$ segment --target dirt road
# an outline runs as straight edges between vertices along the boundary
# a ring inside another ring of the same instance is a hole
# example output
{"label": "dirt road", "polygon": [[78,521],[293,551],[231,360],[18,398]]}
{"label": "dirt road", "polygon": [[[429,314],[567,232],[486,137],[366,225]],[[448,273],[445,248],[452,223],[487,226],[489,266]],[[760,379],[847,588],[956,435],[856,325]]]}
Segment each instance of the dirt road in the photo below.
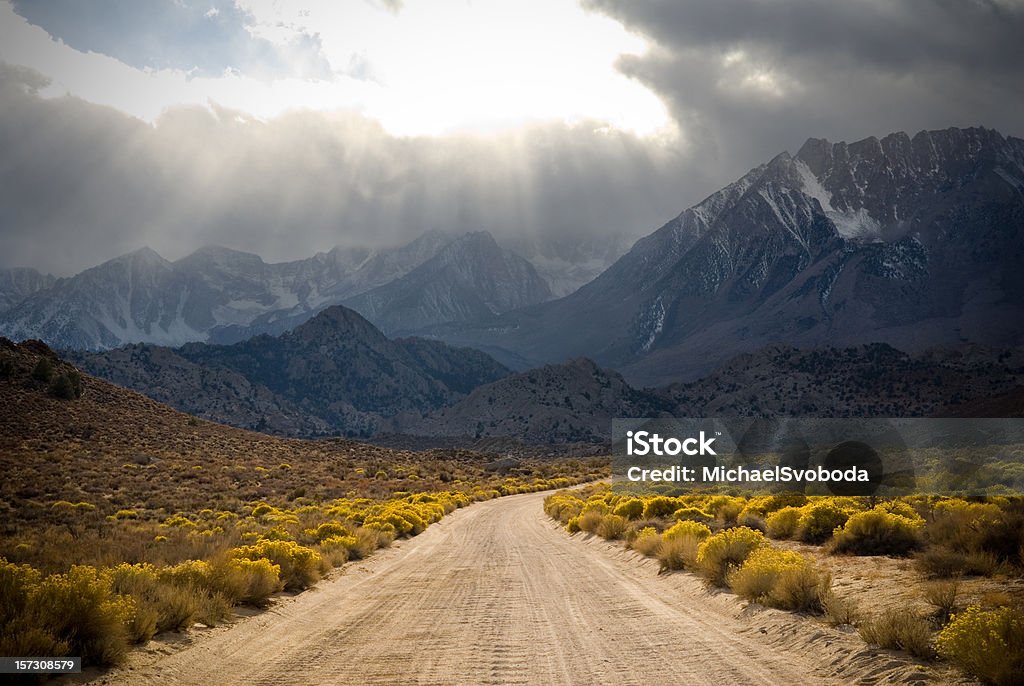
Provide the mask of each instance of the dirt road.
{"label": "dirt road", "polygon": [[[183,650],[111,675],[108,683],[127,684],[550,684],[781,684],[848,683],[834,672],[842,662],[829,660],[819,633],[804,642],[795,628],[791,639],[780,638],[788,629],[769,623],[770,632],[742,613],[732,597],[712,597],[684,575],[656,576],[650,566],[569,537],[543,515],[541,493],[492,500],[454,513],[419,536],[366,561],[347,566],[345,573],[264,613],[246,619]],[[868,681],[917,681],[902,670],[902,678],[885,678],[876,670]],[[772,617],[805,624],[808,620],[772,611]]]}

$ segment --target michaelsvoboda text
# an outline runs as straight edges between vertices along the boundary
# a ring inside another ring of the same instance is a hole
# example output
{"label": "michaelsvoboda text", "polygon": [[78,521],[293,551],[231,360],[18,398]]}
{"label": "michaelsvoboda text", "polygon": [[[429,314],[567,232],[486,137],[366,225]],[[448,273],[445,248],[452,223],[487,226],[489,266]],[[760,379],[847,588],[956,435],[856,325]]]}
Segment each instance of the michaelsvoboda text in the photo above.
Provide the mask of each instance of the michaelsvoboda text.
{"label": "michaelsvoboda text", "polygon": [[[868,470],[854,466],[843,469],[828,469],[822,466],[803,468],[776,466],[761,468],[714,466],[691,467],[683,465],[672,465],[656,469],[633,466],[626,470],[627,480],[638,482],[745,482],[869,482]],[[628,456],[717,456],[714,446],[715,437],[710,437],[702,430],[699,435],[685,438],[668,437],[664,438],[658,434],[646,431],[627,431],[627,447]]]}
{"label": "michaelsvoboda text", "polygon": [[[701,482],[827,482],[869,482],[869,475],[866,469],[852,467],[842,470],[830,470],[820,466],[812,468],[801,469],[784,466],[777,466],[765,468],[729,467],[718,466],[712,467],[704,466],[700,468]],[[659,469],[651,469],[635,466],[627,468],[626,475],[628,480],[638,482],[698,482],[698,470],[693,467],[675,465]]]}

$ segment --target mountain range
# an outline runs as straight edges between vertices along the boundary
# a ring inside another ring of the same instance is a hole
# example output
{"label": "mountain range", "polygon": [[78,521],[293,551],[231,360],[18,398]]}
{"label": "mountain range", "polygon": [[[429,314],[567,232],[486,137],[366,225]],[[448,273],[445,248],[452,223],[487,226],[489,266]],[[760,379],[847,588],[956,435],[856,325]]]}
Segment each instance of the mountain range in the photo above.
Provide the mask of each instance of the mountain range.
{"label": "mountain range", "polygon": [[794,156],[783,151],[646,236],[592,280],[572,292],[542,274],[559,261],[600,262],[598,244],[552,252],[523,243],[528,254],[553,256],[542,269],[481,231],[454,237],[437,231],[390,250],[337,249],[295,262],[268,265],[255,255],[208,247],[173,263],[146,249],[121,257],[66,280],[25,271],[0,280],[0,294],[15,304],[0,315],[0,333],[19,339],[36,337],[64,349],[86,370],[198,415],[249,428],[294,435],[402,433],[438,437],[522,437],[539,441],[590,441],[607,434],[610,417],[634,415],[859,416],[925,416],[984,406],[986,396],[1015,398],[1021,378],[1024,329],[1024,140],[974,128],[891,135],[846,144],[810,138]]}
{"label": "mountain range", "polygon": [[367,315],[389,332],[496,314],[552,298],[551,290],[529,262],[499,245],[485,231],[456,236],[430,231],[408,244],[389,249],[339,248],[294,262],[267,264],[257,255],[210,245],[172,263],[146,247],[59,281],[27,269],[0,271],[0,333],[15,339],[37,338],[58,349],[102,350],[139,342],[175,346],[190,342],[234,343],[263,333],[280,334],[302,323],[326,307],[347,302]]}
{"label": "mountain range", "polygon": [[984,401],[994,396],[1016,397],[1024,383],[1024,350],[965,346],[938,348],[912,355],[880,343],[842,349],[827,347],[805,350],[779,345],[734,357],[716,371],[696,381],[643,389],[634,388],[618,373],[581,358],[513,374],[483,352],[418,338],[389,339],[355,311],[336,305],[282,336],[263,335],[230,346],[193,343],[175,350],[141,343],[109,351],[65,353],[82,370],[203,418],[270,433],[299,436],[340,435],[366,437],[387,434],[391,445],[421,446],[432,443],[397,436],[474,441],[505,436],[528,443],[585,443],[606,441],[612,418],[646,416],[849,417],[954,415],[973,407],[986,413]]}
{"label": "mountain range", "polygon": [[432,257],[402,277],[347,300],[344,304],[363,314],[386,333],[412,332],[442,322],[468,321],[477,320],[551,299],[551,290],[529,261],[500,247],[488,232],[474,232],[458,238],[442,248]]}
{"label": "mountain range", "polygon": [[912,138],[902,133],[845,144],[810,138],[795,156],[783,152],[681,214],[644,239],[596,279],[566,297],[482,321],[438,326],[429,333],[453,343],[484,348],[509,365],[531,366],[584,355],[621,371],[633,384],[652,385],[698,378],[734,355],[777,343],[806,347],[884,342],[908,351],[965,343],[1019,346],[1024,334],[1024,243],[1024,141],[982,128],[921,132]]}

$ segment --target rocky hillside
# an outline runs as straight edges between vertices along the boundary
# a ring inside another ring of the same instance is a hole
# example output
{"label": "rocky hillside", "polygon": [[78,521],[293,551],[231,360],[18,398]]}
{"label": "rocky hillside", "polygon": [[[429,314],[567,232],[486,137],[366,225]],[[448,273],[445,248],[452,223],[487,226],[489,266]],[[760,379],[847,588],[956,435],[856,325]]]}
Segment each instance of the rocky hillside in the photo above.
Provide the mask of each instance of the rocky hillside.
{"label": "rocky hillside", "polygon": [[[64,353],[67,357],[92,374],[122,387],[134,390],[162,403],[205,419],[237,427],[278,435],[303,436],[330,435],[339,431],[335,427],[259,383],[250,382],[244,375],[231,369],[206,367],[183,357],[175,349],[145,344],[135,344],[100,353]],[[368,432],[375,424],[376,418],[351,408],[343,426],[354,432]]]}
{"label": "rocky hillside", "polygon": [[232,345],[190,344],[174,350],[144,344],[106,352],[70,354],[86,370],[201,416],[251,428],[296,435],[330,434],[367,435],[376,430],[379,419],[405,411],[426,412],[456,401],[471,389],[503,377],[509,371],[484,354],[474,350],[455,349],[441,343],[409,339],[393,341],[352,310],[335,305],[293,330],[278,337],[265,335]]}
{"label": "rocky hillside", "polygon": [[[395,491],[448,489],[453,481],[488,488],[499,486],[508,475],[525,478],[573,474],[565,463],[512,460],[498,463],[496,456],[455,449],[409,452],[338,439],[306,440],[275,437],[201,420],[117,385],[80,373],[38,340],[17,344],[0,337],[0,474],[0,519],[9,534],[21,522],[41,531],[56,524],[71,546],[81,547],[82,524],[99,522],[118,513],[160,520],[176,513],[194,513],[207,508],[251,511],[254,501],[284,504],[304,495],[316,503],[357,493],[367,497],[391,497]],[[55,379],[76,374],[78,393],[63,398],[54,393]],[[21,537],[8,538],[5,554],[11,555]],[[38,370],[41,360],[49,370],[47,381]],[[69,506],[65,518],[55,505],[60,502]]]}
{"label": "rocky hillside", "polygon": [[460,402],[419,417],[402,416],[396,420],[396,429],[404,433],[443,436],[483,437],[512,436],[527,442],[558,443],[606,440],[610,432],[611,420],[616,417],[636,417],[659,416],[669,405],[654,396],[632,389],[618,373],[600,368],[590,360],[581,358],[561,365],[550,365],[511,376],[478,388]]}
{"label": "rocky hillside", "polygon": [[969,346],[933,350],[913,356],[881,343],[841,349],[829,348],[802,350],[788,346],[775,346],[733,358],[719,369],[697,381],[641,390],[633,388],[616,372],[602,369],[587,358],[527,371],[479,388],[458,403],[421,416],[401,415],[390,425],[402,433],[430,436],[458,436],[468,440],[502,436],[533,442],[602,441],[609,437],[613,417],[922,417],[936,415],[971,416],[1015,416],[1006,409],[1019,401],[1019,385],[1024,383],[1024,349],[997,349]]}
{"label": "rocky hillside", "polygon": [[964,416],[996,416],[978,401],[1005,393],[1024,381],[1024,349],[991,349],[974,346],[933,350],[913,356],[881,343],[843,349],[829,348],[801,350],[788,346],[773,346],[757,352],[739,356],[711,374],[695,382],[675,384],[655,391],[671,405],[675,416],[842,417],[917,417],[938,414],[960,414]]}

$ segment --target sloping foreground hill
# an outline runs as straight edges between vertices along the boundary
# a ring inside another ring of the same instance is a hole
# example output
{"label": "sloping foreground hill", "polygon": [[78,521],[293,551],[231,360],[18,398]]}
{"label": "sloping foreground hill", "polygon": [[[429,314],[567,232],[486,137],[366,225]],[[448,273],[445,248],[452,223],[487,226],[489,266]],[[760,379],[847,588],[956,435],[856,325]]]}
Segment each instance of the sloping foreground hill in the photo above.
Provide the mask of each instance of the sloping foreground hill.
{"label": "sloping foreground hill", "polygon": [[114,515],[121,509],[135,510],[138,516],[234,507],[241,501],[282,502],[299,497],[320,501],[356,493],[366,497],[384,497],[400,491],[447,489],[456,479],[469,486],[499,485],[506,476],[553,474],[565,465],[519,462],[502,465],[501,474],[488,467],[495,457],[463,450],[402,451],[335,439],[317,441],[278,438],[200,420],[138,394],[85,374],[80,375],[80,397],[59,398],[61,377],[75,377],[78,371],[37,340],[16,344],[0,337],[0,469],[5,477],[0,482],[0,533],[18,523],[53,521],[53,502],[86,503],[95,515]]}

